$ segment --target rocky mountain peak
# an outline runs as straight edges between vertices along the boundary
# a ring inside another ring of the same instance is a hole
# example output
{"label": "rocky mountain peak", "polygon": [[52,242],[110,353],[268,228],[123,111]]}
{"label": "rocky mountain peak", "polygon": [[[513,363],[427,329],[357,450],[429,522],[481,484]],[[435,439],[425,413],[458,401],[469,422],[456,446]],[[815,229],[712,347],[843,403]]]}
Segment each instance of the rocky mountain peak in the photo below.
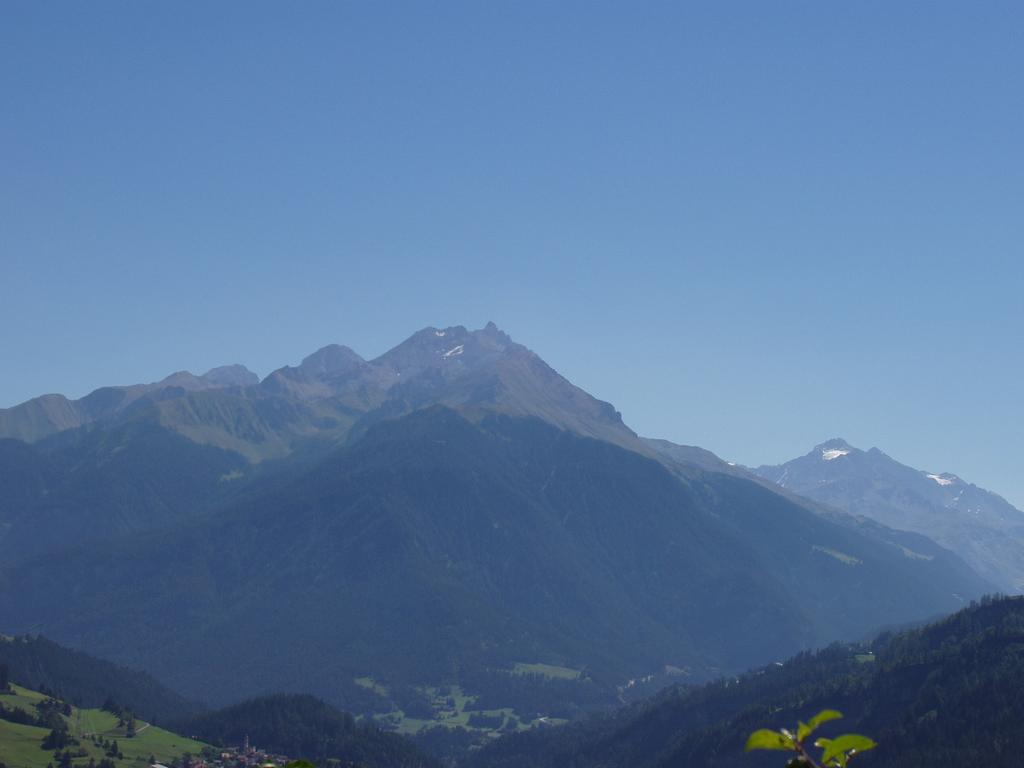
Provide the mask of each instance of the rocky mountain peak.
{"label": "rocky mountain peak", "polygon": [[330,344],[319,349],[302,360],[299,369],[305,374],[318,377],[331,376],[351,370],[365,362],[362,357],[346,346],[335,344]]}
{"label": "rocky mountain peak", "polygon": [[859,452],[858,450],[843,439],[837,437],[820,444],[813,449],[810,455],[824,461],[833,461],[848,455],[854,452]]}
{"label": "rocky mountain peak", "polygon": [[244,387],[259,384],[259,377],[240,363],[216,367],[203,374],[200,378],[209,383],[219,387],[239,386]]}
{"label": "rocky mountain peak", "polygon": [[429,369],[436,369],[445,376],[468,369],[485,366],[512,349],[526,349],[515,344],[492,323],[483,329],[472,331],[461,325],[442,328],[428,327],[419,331],[372,362],[376,366],[381,366],[391,371],[397,376],[409,377],[417,375]]}

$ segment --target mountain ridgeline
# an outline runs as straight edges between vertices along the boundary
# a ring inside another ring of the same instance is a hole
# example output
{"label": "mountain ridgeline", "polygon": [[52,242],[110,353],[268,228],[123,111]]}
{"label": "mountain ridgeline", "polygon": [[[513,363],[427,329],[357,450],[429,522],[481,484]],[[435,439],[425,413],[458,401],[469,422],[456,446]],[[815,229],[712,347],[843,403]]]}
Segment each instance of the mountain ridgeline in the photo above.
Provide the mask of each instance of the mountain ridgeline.
{"label": "mountain ridgeline", "polygon": [[46,395],[0,412],[0,436],[35,443],[75,427],[141,420],[161,425],[200,444],[229,449],[255,461],[286,456],[310,441],[337,440],[377,420],[404,414],[424,405],[443,404],[462,409],[498,410],[513,415],[534,415],[564,429],[614,442],[636,444],[634,436],[611,405],[598,401],[557,374],[535,354],[490,324],[485,329],[471,332],[462,327],[422,330],[375,360],[367,361],[345,346],[329,345],[306,357],[299,366],[279,368],[260,382],[241,366],[228,366],[197,377],[182,371],[154,384],[102,388],[80,400],[70,401],[58,395]]}
{"label": "mountain ridgeline", "polygon": [[278,369],[261,381],[240,366],[227,366],[198,377],[183,371],[154,384],[103,388],[77,401],[50,394],[0,412],[0,563],[112,536],[161,529],[207,511],[262,476],[326,453],[345,440],[355,440],[377,421],[399,417],[426,405],[445,404],[472,417],[491,412],[537,417],[561,428],[641,450],[643,446],[614,409],[567,382],[534,354],[491,325],[481,331],[424,329],[374,361],[365,361],[345,346],[330,345],[305,358],[299,366]]}
{"label": "mountain ridgeline", "polygon": [[[241,372],[199,384],[116,389],[106,410],[92,409],[87,424],[50,418],[38,401],[7,410],[0,421],[0,475],[5,500],[0,510],[0,615],[6,632],[33,632],[151,672],[188,697],[220,705],[272,692],[309,693],[354,712],[387,716],[383,723],[409,731],[441,722],[464,725],[473,698],[482,721],[502,709],[505,727],[610,706],[630,680],[655,675],[699,681],[785,657],[797,650],[948,612],[994,587],[953,554],[921,536],[830,511],[723,464],[706,451],[637,438],[612,406],[589,396],[491,324],[481,330],[426,328],[375,360],[366,361],[346,347],[330,346],[255,383]],[[523,678],[522,669],[569,670],[565,679]]]}

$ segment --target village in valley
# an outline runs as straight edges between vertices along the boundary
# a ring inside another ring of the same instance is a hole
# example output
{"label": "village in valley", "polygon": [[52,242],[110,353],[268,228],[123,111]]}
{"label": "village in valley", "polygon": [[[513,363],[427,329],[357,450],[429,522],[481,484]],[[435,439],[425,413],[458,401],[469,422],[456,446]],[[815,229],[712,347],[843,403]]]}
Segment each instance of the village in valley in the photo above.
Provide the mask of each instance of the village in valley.
{"label": "village in valley", "polygon": [[168,765],[158,762],[151,763],[150,768],[280,768],[292,761],[289,757],[266,750],[251,744],[247,736],[241,746],[220,748],[205,746],[197,756],[186,754]]}

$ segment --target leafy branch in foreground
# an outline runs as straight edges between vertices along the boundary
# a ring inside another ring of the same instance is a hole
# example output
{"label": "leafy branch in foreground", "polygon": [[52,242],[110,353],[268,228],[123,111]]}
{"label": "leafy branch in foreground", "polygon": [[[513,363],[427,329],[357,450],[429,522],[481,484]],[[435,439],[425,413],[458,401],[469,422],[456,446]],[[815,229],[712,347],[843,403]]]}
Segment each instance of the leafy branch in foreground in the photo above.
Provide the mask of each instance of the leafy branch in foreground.
{"label": "leafy branch in foreground", "polygon": [[845,734],[832,739],[820,738],[814,741],[814,746],[822,749],[822,753],[817,761],[808,753],[805,742],[822,723],[841,718],[842,714],[835,710],[823,710],[805,723],[800,721],[795,735],[787,729],[776,731],[768,729],[760,729],[751,734],[746,743],[745,751],[760,749],[790,751],[796,754],[787,764],[787,768],[845,768],[853,757],[876,746],[876,742],[867,737],[857,734]]}

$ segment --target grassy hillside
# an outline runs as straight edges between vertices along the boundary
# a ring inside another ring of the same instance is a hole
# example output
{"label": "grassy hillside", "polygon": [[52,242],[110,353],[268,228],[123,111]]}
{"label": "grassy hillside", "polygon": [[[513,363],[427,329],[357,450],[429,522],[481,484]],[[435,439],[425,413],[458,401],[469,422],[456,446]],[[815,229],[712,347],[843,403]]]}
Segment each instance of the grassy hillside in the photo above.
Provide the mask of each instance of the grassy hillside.
{"label": "grassy hillside", "polygon": [[[360,685],[370,685],[393,707],[388,712],[373,714],[371,719],[378,727],[409,736],[418,736],[437,728],[459,731],[467,743],[482,743],[502,733],[565,722],[570,718],[553,716],[550,709],[539,710],[533,704],[540,702],[563,707],[575,696],[586,697],[585,685],[590,684],[590,695],[601,697],[604,693],[594,689],[590,681],[582,682],[579,689],[567,687],[552,692],[543,690],[546,681],[535,671],[533,680],[526,679],[519,698],[508,688],[482,696],[470,695],[459,686],[412,686],[393,691],[370,678],[360,678]],[[593,708],[598,709],[610,706],[604,698],[600,698]],[[522,667],[550,667],[543,664],[522,665]],[[508,672],[499,674],[513,680]],[[571,671],[558,667],[551,667],[556,670]],[[551,679],[568,679],[551,675]],[[520,676],[528,673],[514,672]]]}
{"label": "grassy hillside", "polygon": [[[168,731],[141,720],[136,720],[136,735],[128,738],[125,726],[118,726],[118,717],[102,709],[70,707],[70,713],[60,715],[73,739],[78,741],[78,745],[68,744],[72,754],[84,749],[85,755],[73,757],[72,766],[87,766],[91,758],[98,763],[109,756],[117,768],[145,768],[152,757],[163,764],[169,764],[186,753],[198,754],[206,744]],[[11,722],[0,718],[0,760],[9,768],[45,768],[49,764],[57,764],[52,749],[42,749],[42,742],[50,732],[49,728]],[[19,710],[30,715],[38,713],[37,705],[49,698],[43,694],[12,684],[10,691],[0,693],[0,702],[6,710]],[[110,757],[102,743],[117,741],[120,757]]]}

